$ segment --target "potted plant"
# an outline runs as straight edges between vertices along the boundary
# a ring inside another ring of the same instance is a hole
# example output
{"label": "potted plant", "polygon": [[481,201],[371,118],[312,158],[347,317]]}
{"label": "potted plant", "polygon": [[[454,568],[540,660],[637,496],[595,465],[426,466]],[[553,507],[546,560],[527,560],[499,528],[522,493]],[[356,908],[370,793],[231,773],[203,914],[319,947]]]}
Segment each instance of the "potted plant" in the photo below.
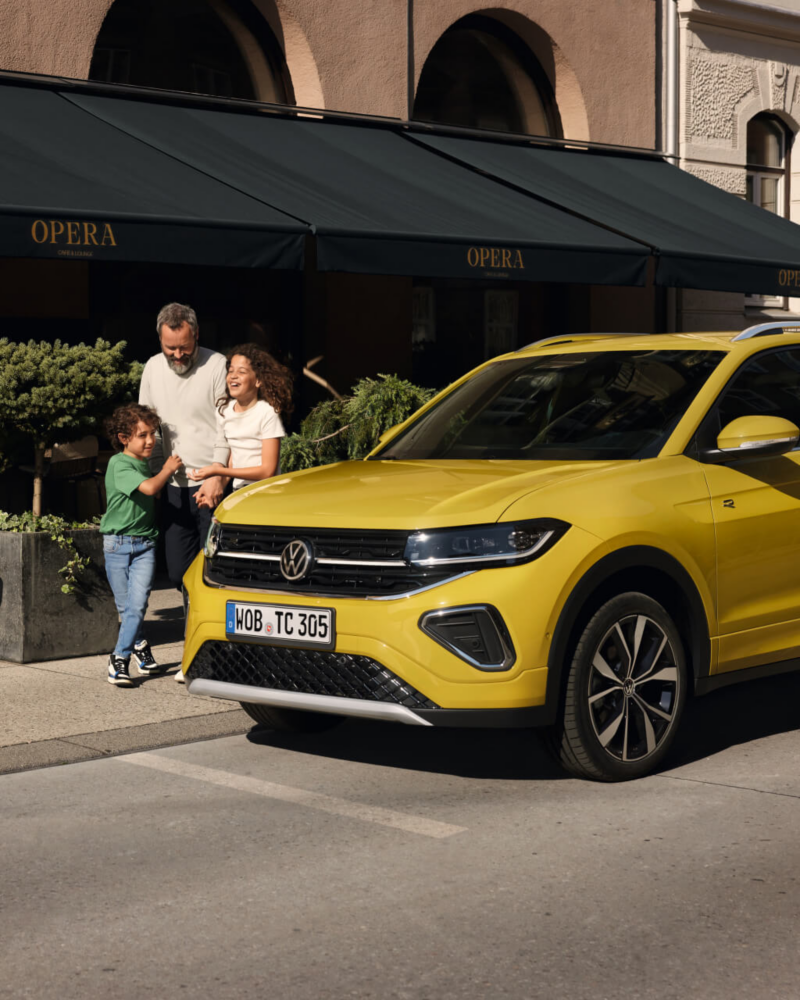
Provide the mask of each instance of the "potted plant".
{"label": "potted plant", "polygon": [[117,612],[104,573],[102,542],[96,523],[69,522],[54,514],[42,516],[42,499],[46,449],[58,442],[71,441],[89,432],[119,403],[131,398],[141,378],[141,365],[124,360],[124,342],[114,345],[99,339],[94,346],[42,342],[14,343],[0,338],[0,439],[12,437],[27,441],[35,456],[31,512],[15,516],[0,511],[0,659],[27,662],[106,652],[114,645],[118,624]]}

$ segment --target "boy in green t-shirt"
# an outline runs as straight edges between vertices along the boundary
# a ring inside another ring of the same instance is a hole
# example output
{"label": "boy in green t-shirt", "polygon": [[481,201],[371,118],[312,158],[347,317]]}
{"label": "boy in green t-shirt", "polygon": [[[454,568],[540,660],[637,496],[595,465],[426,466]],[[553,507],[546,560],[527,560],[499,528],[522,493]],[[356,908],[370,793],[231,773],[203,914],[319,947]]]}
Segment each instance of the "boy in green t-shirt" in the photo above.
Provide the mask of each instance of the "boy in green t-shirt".
{"label": "boy in green t-shirt", "polygon": [[155,512],[155,497],[183,462],[175,455],[169,457],[158,474],[151,477],[147,460],[154,447],[159,420],[157,413],[151,408],[137,404],[118,407],[106,424],[107,434],[115,448],[123,450],[110,459],[106,475],[107,510],[100,523],[100,530],[103,535],[105,568],[121,621],[117,644],[108,661],[108,682],[118,686],[133,686],[129,671],[130,656],[134,656],[140,676],[158,673],[160,669],[142,632],[142,628],[155,572],[155,545],[158,534]]}

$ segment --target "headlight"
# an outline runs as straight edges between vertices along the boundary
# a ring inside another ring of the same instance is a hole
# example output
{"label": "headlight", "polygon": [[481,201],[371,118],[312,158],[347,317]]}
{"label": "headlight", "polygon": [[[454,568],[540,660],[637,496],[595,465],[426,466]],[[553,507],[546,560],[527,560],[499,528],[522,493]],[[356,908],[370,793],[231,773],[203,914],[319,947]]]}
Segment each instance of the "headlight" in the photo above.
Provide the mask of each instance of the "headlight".
{"label": "headlight", "polygon": [[554,544],[570,526],[566,523],[555,519],[534,520],[489,524],[449,529],[416,532],[408,538],[405,551],[405,560],[416,566],[431,566],[496,563],[509,565],[529,560],[540,555]]}
{"label": "headlight", "polygon": [[222,526],[218,520],[212,517],[211,525],[207,537],[204,548],[204,555],[210,559],[214,557],[218,549],[221,533]]}

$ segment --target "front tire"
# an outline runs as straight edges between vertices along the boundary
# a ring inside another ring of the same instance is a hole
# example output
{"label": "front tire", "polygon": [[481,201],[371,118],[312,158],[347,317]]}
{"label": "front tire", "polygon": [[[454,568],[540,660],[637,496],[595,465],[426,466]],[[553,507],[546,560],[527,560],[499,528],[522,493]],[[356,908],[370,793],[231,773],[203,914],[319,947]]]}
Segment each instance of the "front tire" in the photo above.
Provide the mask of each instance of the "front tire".
{"label": "front tire", "polygon": [[642,593],[628,592],[608,600],[592,617],[583,630],[569,666],[563,713],[553,735],[557,754],[564,768],[578,777],[602,781],[620,781],[645,776],[660,764],[674,740],[687,697],[687,671],[683,643],[673,620],[658,602]]}
{"label": "front tire", "polygon": [[344,720],[341,716],[325,713],[282,708],[278,707],[252,703],[240,702],[241,708],[257,723],[267,728],[277,731],[304,733],[317,733],[326,731],[340,724]]}

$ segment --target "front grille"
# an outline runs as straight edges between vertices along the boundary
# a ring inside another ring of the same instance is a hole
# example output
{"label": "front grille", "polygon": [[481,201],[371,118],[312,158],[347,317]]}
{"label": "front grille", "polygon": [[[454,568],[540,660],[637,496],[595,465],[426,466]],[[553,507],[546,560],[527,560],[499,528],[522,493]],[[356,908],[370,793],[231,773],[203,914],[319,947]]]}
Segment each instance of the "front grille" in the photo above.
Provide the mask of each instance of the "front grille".
{"label": "front grille", "polygon": [[391,703],[414,709],[435,709],[439,707],[378,662],[366,656],[316,650],[288,648],[215,640],[208,640],[200,647],[187,672],[187,680],[206,679],[269,689]]}
{"label": "front grille", "polygon": [[313,544],[316,558],[324,557],[357,560],[379,560],[402,559],[409,531],[343,531],[319,529],[256,527],[224,524],[221,528],[220,547],[228,551],[279,555],[288,542],[295,538],[303,538]]}
{"label": "front grille", "polygon": [[[454,574],[453,568],[423,569],[409,565],[403,558],[409,531],[341,531],[320,529],[251,527],[225,524],[221,528],[217,555],[206,563],[206,574],[209,582],[223,587],[265,589],[301,594],[305,593],[356,596],[386,596],[414,591],[451,578]],[[282,576],[277,559],[286,545],[294,539],[302,539],[311,544],[316,560],[329,559],[342,560],[335,564],[316,562],[310,574],[303,580],[290,583]],[[274,561],[252,558],[225,558],[224,552],[275,556]],[[364,561],[395,561],[395,566],[366,566],[357,564]]]}

